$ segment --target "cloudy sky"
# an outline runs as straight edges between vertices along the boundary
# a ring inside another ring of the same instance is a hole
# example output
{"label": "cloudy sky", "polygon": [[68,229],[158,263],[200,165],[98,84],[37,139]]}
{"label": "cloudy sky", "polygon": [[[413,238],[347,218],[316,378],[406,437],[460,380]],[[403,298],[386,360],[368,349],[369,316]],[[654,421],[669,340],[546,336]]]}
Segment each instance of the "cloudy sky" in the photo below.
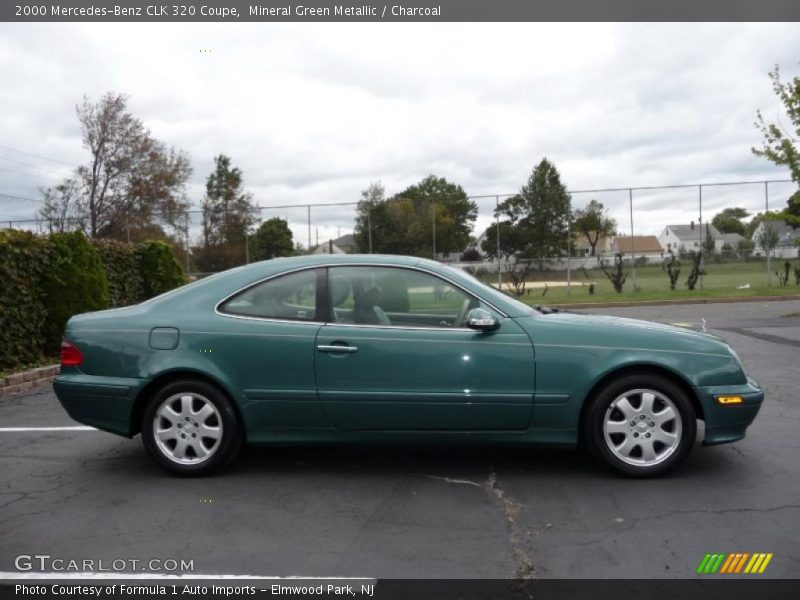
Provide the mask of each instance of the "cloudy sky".
{"label": "cloudy sky", "polygon": [[[752,155],[749,148],[760,141],[753,123],[757,107],[772,119],[780,113],[766,73],[778,62],[787,77],[800,72],[800,27],[796,24],[287,24],[220,24],[0,24],[0,193],[31,199],[18,201],[0,195],[0,219],[23,219],[36,213],[39,186],[52,185],[86,158],[73,108],[85,93],[95,98],[109,89],[130,94],[130,109],[162,140],[190,153],[195,171],[187,195],[198,206],[214,154],[227,153],[243,171],[247,188],[261,206],[355,201],[371,181],[381,180],[391,194],[433,173],[459,183],[471,195],[515,193],[544,155],[555,162],[570,190],[708,182],[788,178],[787,173]],[[697,219],[697,189],[656,193],[637,192],[634,198],[636,233],[658,233],[665,223]],[[733,203],[760,210],[764,202],[763,185],[704,190],[704,217]],[[352,230],[352,207],[313,209],[314,235],[322,239]],[[594,198],[603,201],[624,228],[630,227],[626,193],[574,194],[575,206]],[[276,209],[262,215],[288,217],[299,240],[306,242],[305,209]],[[772,203],[783,204],[792,186],[771,186]],[[490,219],[494,199],[480,200],[482,227]]]}

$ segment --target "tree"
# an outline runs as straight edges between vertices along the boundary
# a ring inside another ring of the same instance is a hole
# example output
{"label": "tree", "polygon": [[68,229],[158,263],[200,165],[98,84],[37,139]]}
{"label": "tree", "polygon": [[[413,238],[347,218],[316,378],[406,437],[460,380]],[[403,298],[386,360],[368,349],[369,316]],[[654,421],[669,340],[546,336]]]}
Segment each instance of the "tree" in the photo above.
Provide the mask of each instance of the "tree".
{"label": "tree", "polygon": [[743,261],[751,257],[754,246],[752,239],[744,239],[738,241],[736,251],[739,256]]}
{"label": "tree", "polygon": [[607,216],[607,212],[603,204],[593,199],[589,203],[585,208],[575,210],[573,220],[575,229],[586,238],[591,248],[590,255],[595,257],[596,253],[596,245],[601,238],[611,236],[616,229],[617,225],[614,219]]}
{"label": "tree", "polygon": [[786,212],[792,216],[800,218],[800,191],[797,191],[788,199]]}
{"label": "tree", "polygon": [[704,265],[703,254],[704,253],[692,250],[688,252],[688,257],[691,263],[691,269],[688,277],[686,283],[688,289],[693,291],[700,276],[700,275],[704,273]]}
{"label": "tree", "polygon": [[246,258],[246,234],[255,222],[256,209],[252,202],[250,194],[244,191],[242,173],[239,168],[231,167],[231,158],[221,154],[214,158],[214,169],[206,180],[206,195],[202,203],[202,246],[196,250],[196,257],[200,271],[211,272],[224,270],[243,263]]}
{"label": "tree", "polygon": [[668,256],[664,258],[664,261],[662,265],[663,270],[667,273],[670,283],[670,289],[674,291],[676,288],[676,284],[680,274],[680,269],[681,263],[675,255],[672,250],[668,250]]}
{"label": "tree", "polygon": [[559,172],[553,164],[544,158],[534,169],[519,196],[514,197],[522,199],[525,225],[531,235],[530,244],[526,251],[529,255],[540,259],[540,269],[544,258],[560,256],[566,252],[568,225],[570,213],[570,197],[561,181]]}
{"label": "tree", "polygon": [[789,122],[790,131],[784,130],[780,121],[776,124],[767,122],[759,109],[757,113],[756,126],[761,132],[764,138],[761,148],[752,148],[753,154],[763,157],[779,166],[787,167],[790,171],[792,180],[800,185],[800,151],[797,146],[796,140],[800,137],[800,77],[794,77],[791,81],[784,83],[781,79],[779,66],[769,73],[774,93],[782,105]]}
{"label": "tree", "polygon": [[49,233],[61,233],[80,230],[85,231],[87,224],[82,205],[82,190],[80,184],[74,177],[70,177],[55,186],[46,188],[39,188],[44,198],[44,205],[39,211],[39,217],[45,221],[43,229]]}
{"label": "tree", "polygon": [[[500,220],[501,228],[501,244],[507,248],[503,252],[508,257],[515,255],[517,259],[539,259],[540,268],[543,268],[543,259],[562,255],[566,253],[570,198],[555,166],[545,158],[533,170],[527,182],[522,188],[520,194],[507,198],[497,206],[495,214]],[[486,253],[492,245],[488,235],[483,247]]]}
{"label": "tree", "polygon": [[771,286],[771,256],[780,239],[778,231],[769,220],[764,220],[760,230],[756,234],[754,240],[765,252],[767,261],[768,285]]}
{"label": "tree", "polygon": [[354,243],[359,252],[364,253],[372,253],[373,244],[372,215],[376,208],[385,202],[385,189],[381,182],[377,181],[369,184],[367,188],[361,192],[361,198],[358,203],[356,221],[354,229]]}
{"label": "tree", "polygon": [[715,240],[710,231],[710,227],[708,223],[706,223],[706,233],[705,238],[702,244],[702,249],[705,254],[713,256],[716,249]]}
{"label": "tree", "polygon": [[263,222],[257,229],[250,241],[251,257],[253,261],[266,260],[278,257],[286,256],[290,256],[294,254],[294,246],[293,235],[286,220],[276,217]]}
{"label": "tree", "polygon": [[481,248],[490,260],[498,259],[498,269],[502,269],[504,264],[499,261],[505,259],[504,265],[507,276],[507,285],[514,295],[520,296],[524,293],[526,280],[531,268],[531,259],[525,255],[525,249],[529,232],[521,221],[522,211],[514,210],[513,207],[522,207],[522,201],[517,196],[499,204],[495,214],[499,217],[500,211],[505,211],[505,219],[492,224],[487,228]]}
{"label": "tree", "polygon": [[608,266],[604,258],[598,258],[598,262],[601,270],[612,284],[617,293],[622,293],[625,282],[629,273],[630,272],[624,270],[624,257],[623,253],[617,253],[614,257],[614,265],[613,269]]}
{"label": "tree", "polygon": [[422,256],[431,256],[435,253],[461,252],[468,243],[472,225],[477,217],[477,205],[469,199],[462,187],[443,178],[430,175],[417,184],[412,186],[388,199],[383,199],[383,187],[379,184],[373,184],[362,193],[362,199],[359,203],[355,227],[355,239],[361,252],[368,250],[371,231],[373,252]]}
{"label": "tree", "polygon": [[722,233],[735,233],[744,236],[746,232],[746,227],[742,220],[748,217],[749,213],[743,208],[737,207],[729,207],[716,214],[712,220],[712,224]]}
{"label": "tree", "polygon": [[469,247],[461,256],[459,261],[466,262],[478,262],[482,260],[482,257],[479,251],[473,247]]}
{"label": "tree", "polygon": [[[108,92],[95,102],[85,96],[76,111],[81,128],[84,148],[89,152],[89,162],[75,169],[75,175],[54,188],[44,189],[45,203],[39,214],[44,218],[56,217],[56,227],[64,227],[78,220],[64,217],[80,214],[86,217],[85,228],[91,237],[128,237],[130,230],[145,229],[164,233],[158,221],[177,229],[176,219],[188,206],[185,197],[185,186],[192,171],[188,155],[153,138],[142,122],[128,111],[126,95]],[[69,225],[70,229],[80,228]]]}

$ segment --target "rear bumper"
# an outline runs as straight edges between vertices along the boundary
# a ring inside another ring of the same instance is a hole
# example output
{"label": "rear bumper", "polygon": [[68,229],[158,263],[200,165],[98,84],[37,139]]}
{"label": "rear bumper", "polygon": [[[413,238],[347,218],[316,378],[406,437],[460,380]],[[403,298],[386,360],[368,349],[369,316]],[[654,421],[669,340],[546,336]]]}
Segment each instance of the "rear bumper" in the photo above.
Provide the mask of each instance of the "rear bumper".
{"label": "rear bumper", "polygon": [[[703,409],[705,421],[705,445],[712,445],[733,442],[745,437],[747,427],[753,422],[764,400],[764,392],[758,383],[749,378],[746,384],[730,386],[712,386],[695,388]],[[723,406],[717,403],[714,397],[723,395],[740,395],[743,399],[743,404]]]}
{"label": "rear bumper", "polygon": [[60,402],[71,418],[81,423],[123,436],[130,437],[135,429],[132,420],[135,400],[146,381],[137,379],[91,376],[72,370],[64,372],[53,381],[53,389]]}

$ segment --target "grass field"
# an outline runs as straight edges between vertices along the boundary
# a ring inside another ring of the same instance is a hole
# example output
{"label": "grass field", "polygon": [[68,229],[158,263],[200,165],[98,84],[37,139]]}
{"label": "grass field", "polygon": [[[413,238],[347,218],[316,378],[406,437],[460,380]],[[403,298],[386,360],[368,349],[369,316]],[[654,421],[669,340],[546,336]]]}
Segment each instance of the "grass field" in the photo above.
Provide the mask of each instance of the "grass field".
{"label": "grass field", "polygon": [[[520,299],[531,304],[573,304],[603,302],[621,302],[701,298],[800,295],[800,286],[795,284],[792,272],[788,286],[781,287],[774,272],[783,265],[783,261],[775,260],[772,266],[772,286],[768,286],[765,264],[761,262],[712,263],[707,265],[701,288],[699,280],[694,291],[686,289],[686,280],[690,270],[688,264],[684,264],[675,291],[670,290],[668,277],[659,264],[636,268],[636,292],[634,292],[633,274],[629,273],[622,293],[616,293],[603,272],[598,269],[573,271],[571,288],[550,286],[545,293],[543,288],[529,288]],[[532,272],[528,279],[532,283],[546,281],[566,281],[566,272],[548,270]],[[488,283],[497,283],[490,273],[481,278]],[[595,283],[595,294],[589,294],[589,283]],[[749,289],[736,289],[740,286],[748,285]]]}

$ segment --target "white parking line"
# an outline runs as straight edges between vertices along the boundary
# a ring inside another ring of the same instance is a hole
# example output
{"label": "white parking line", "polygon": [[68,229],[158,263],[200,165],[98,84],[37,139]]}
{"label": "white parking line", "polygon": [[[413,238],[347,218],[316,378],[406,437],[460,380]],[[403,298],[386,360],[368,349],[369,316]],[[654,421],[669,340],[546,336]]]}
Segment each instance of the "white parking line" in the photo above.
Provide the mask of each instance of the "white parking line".
{"label": "white parking line", "polygon": [[68,426],[64,427],[6,427],[0,428],[0,433],[9,432],[37,432],[60,431],[97,431],[97,429],[89,426]]}
{"label": "white parking line", "polygon": [[107,579],[129,580],[150,579],[196,580],[201,579],[226,580],[320,580],[361,581],[375,582],[377,578],[371,577],[298,576],[235,575],[231,574],[197,574],[193,573],[171,574],[166,574],[149,572],[145,573],[101,572],[6,572],[0,571],[0,581],[9,580],[62,580]]}

